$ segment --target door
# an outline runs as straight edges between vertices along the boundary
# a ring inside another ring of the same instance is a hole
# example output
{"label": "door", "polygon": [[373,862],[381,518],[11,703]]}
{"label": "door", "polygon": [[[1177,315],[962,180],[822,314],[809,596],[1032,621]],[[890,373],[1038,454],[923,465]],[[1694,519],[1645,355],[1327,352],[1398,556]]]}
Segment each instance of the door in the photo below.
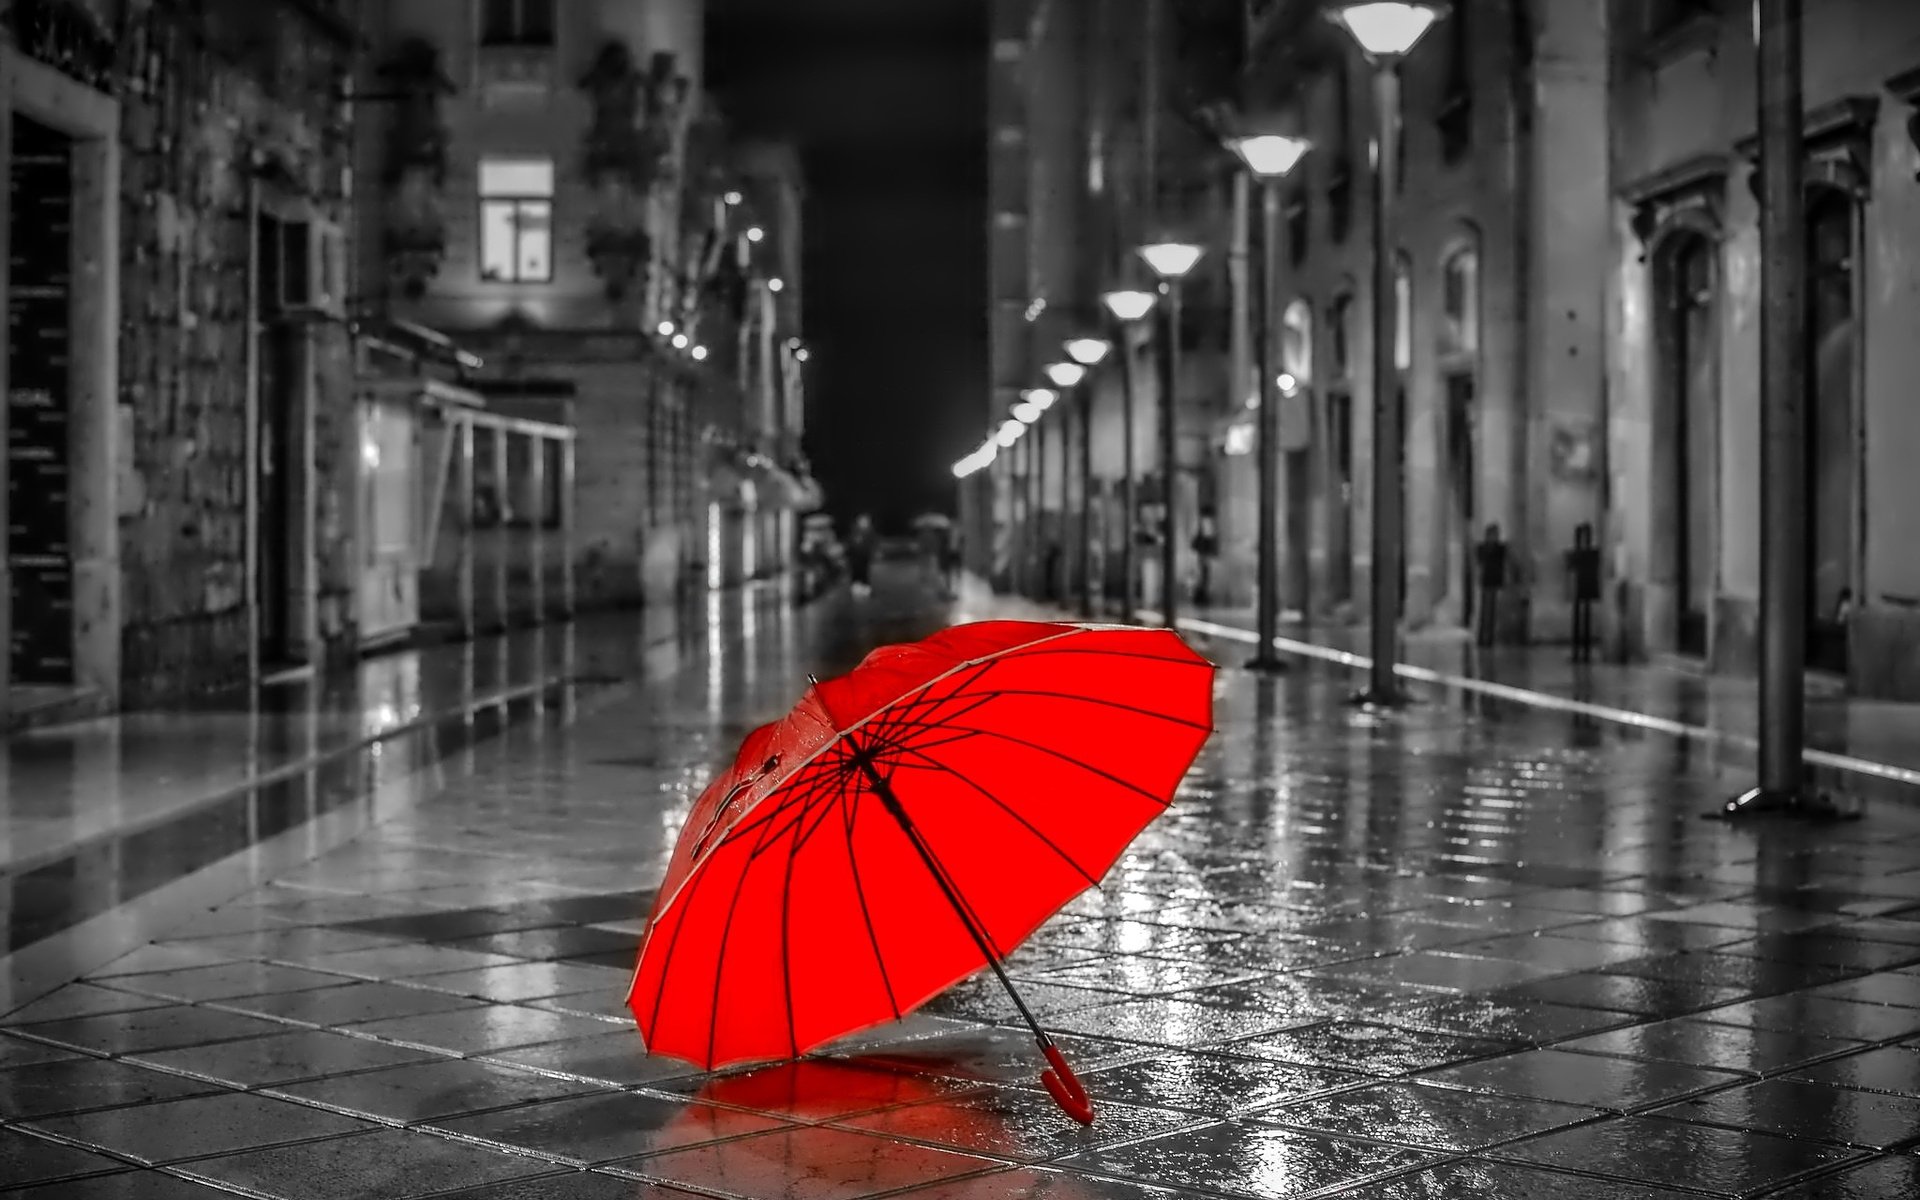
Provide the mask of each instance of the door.
{"label": "door", "polygon": [[1329,598],[1336,605],[1352,601],[1353,584],[1352,560],[1353,546],[1354,458],[1352,400],[1348,393],[1335,392],[1328,395],[1329,449],[1331,460],[1329,510]]}
{"label": "door", "polygon": [[1705,656],[1707,649],[1715,547],[1715,465],[1717,362],[1714,245],[1706,236],[1686,233],[1670,253],[1667,303],[1669,395],[1673,419],[1666,470],[1673,482],[1674,508],[1680,519],[1675,523],[1674,575],[1677,649],[1686,655]]}
{"label": "door", "polygon": [[1445,378],[1446,410],[1447,498],[1449,535],[1443,548],[1450,561],[1443,565],[1449,577],[1449,590],[1457,596],[1462,623],[1472,625],[1476,599],[1473,575],[1475,532],[1478,525],[1475,504],[1475,379],[1471,373],[1455,372]]}
{"label": "door", "polygon": [[300,380],[296,328],[282,318],[283,297],[289,284],[285,248],[290,225],[263,215],[258,223],[258,289],[259,328],[256,337],[256,389],[257,423],[254,472],[255,522],[255,593],[258,616],[259,655],[263,670],[295,664],[292,603],[294,591],[296,393]]}
{"label": "door", "polygon": [[21,685],[69,686],[75,682],[71,522],[71,269],[74,190],[71,138],[16,114],[10,170],[11,274],[7,298],[9,335],[7,550],[11,581],[11,682]]}
{"label": "door", "polygon": [[1856,361],[1855,285],[1855,202],[1850,195],[1833,187],[1812,192],[1807,215],[1810,304],[1808,363],[1807,445],[1808,473],[1807,637],[1809,666],[1844,673],[1848,668],[1847,621],[1853,604],[1855,459],[1854,432]]}

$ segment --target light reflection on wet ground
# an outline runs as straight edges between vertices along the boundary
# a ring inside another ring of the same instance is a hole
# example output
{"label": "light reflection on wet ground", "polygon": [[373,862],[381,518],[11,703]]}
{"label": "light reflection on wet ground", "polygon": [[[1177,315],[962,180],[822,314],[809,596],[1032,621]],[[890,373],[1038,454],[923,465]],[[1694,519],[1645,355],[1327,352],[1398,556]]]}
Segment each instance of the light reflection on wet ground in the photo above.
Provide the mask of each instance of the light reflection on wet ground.
{"label": "light reflection on wet ground", "polygon": [[[1884,793],[1859,824],[1728,826],[1698,818],[1738,781],[1710,746],[1483,699],[1373,715],[1346,707],[1347,673],[1307,666],[1272,681],[1221,673],[1218,734],[1169,812],[1108,878],[1046,927],[1011,963],[1034,1007],[1084,1074],[1102,1117],[1090,1131],[1066,1123],[1038,1088],[1030,1044],[989,982],[965,983],[915,1016],[799,1064],[710,1078],[643,1055],[621,1005],[638,928],[687,805],[743,732],[790,704],[806,674],[842,671],[874,643],[921,635],[943,619],[902,588],[868,600],[746,615],[723,599],[711,629],[623,703],[567,726],[517,726],[449,761],[441,796],[0,1022],[0,1178],[58,1196],[216,1196],[195,1179],[270,1196],[671,1197],[1165,1197],[1171,1195],[1609,1197],[1688,1195],[1894,1196],[1919,1193],[1920,989],[1920,807]],[[952,612],[971,619],[1004,610],[976,594]]]}

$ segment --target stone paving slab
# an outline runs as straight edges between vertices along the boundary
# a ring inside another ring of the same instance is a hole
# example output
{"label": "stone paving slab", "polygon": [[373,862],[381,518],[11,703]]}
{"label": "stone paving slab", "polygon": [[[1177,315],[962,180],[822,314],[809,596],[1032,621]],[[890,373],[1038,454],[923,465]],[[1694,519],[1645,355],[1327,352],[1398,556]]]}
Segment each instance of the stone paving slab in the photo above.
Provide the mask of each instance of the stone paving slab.
{"label": "stone paving slab", "polygon": [[798,1063],[711,1074],[645,1054],[622,1003],[638,931],[686,807],[744,730],[789,704],[805,673],[841,670],[871,644],[988,611],[977,597],[944,614],[884,587],[860,609],[838,601],[671,673],[579,724],[512,729],[449,766],[439,797],[18,1012],[0,1015],[0,1196],[205,1197],[725,1198],[1250,1197],[1892,1197],[1920,1193],[1920,812],[1884,805],[1853,826],[1723,825],[1696,814],[1728,781],[1663,735],[1577,726],[1563,715],[1425,705],[1382,717],[1344,707],[1345,676],[1307,668],[1269,683],[1223,671],[1217,735],[1167,816],[1146,831],[1101,890],[1077,900],[1016,955],[1015,972],[1101,1108],[1093,1129],[1067,1123],[1039,1089],[1033,1045],[990,980],[971,980],[905,1021],[848,1039]]}

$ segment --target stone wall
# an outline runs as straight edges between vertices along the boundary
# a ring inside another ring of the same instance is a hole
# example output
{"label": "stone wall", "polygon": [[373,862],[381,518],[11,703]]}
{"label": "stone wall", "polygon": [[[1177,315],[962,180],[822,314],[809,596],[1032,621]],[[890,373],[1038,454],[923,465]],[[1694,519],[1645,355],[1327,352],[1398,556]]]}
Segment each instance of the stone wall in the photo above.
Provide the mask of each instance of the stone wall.
{"label": "stone wall", "polygon": [[[141,704],[247,682],[250,661],[247,571],[247,363],[250,162],[270,160],[281,168],[275,186],[336,222],[344,216],[347,146],[335,89],[351,50],[294,3],[241,5],[206,0],[200,4],[156,2],[141,8],[120,40],[123,129],[121,407],[128,445],[120,530],[126,589],[124,664],[127,704]],[[337,650],[353,643],[351,525],[354,471],[349,347],[342,325],[308,325],[312,381],[317,619],[324,649]]]}

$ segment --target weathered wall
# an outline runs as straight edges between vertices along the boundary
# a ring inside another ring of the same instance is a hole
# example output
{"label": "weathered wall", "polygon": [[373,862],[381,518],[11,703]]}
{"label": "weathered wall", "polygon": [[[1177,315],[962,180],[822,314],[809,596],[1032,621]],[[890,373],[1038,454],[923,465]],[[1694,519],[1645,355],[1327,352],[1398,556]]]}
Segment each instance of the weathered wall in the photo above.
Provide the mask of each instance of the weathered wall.
{"label": "weathered wall", "polygon": [[[301,17],[298,5],[154,4],[137,18],[121,48],[126,75],[123,88],[121,404],[130,433],[131,468],[125,474],[120,537],[126,584],[124,667],[127,703],[140,704],[247,680],[250,654],[247,573],[247,352],[250,158],[267,154],[286,169],[285,187],[337,222],[343,218],[346,142],[334,93],[346,65],[347,48]],[[350,357],[343,327],[321,324],[310,329],[316,428],[315,535],[321,561],[319,626],[333,647],[352,642],[350,524],[355,457],[342,451],[351,443]]]}

